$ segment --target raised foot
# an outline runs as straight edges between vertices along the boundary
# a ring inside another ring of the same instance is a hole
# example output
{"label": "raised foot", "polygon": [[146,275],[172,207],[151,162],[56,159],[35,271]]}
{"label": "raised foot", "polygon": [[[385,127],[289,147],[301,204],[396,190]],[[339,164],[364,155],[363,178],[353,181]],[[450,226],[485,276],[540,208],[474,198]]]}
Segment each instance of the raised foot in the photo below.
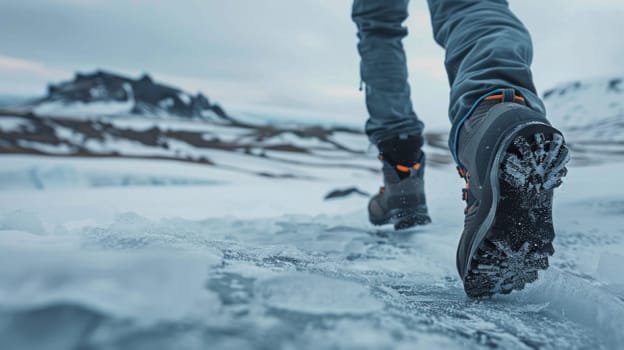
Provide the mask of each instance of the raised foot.
{"label": "raised foot", "polygon": [[533,282],[537,279],[539,270],[544,270],[549,267],[548,258],[555,252],[553,247],[554,231],[552,220],[552,205],[553,189],[560,185],[567,172],[566,164],[569,160],[569,153],[562,136],[557,133],[546,134],[539,133],[527,136],[517,136],[506,150],[500,165],[499,178],[499,194],[494,221],[484,240],[478,248],[464,281],[466,293],[471,297],[482,297],[500,293],[507,294],[514,290],[522,290],[526,284]]}

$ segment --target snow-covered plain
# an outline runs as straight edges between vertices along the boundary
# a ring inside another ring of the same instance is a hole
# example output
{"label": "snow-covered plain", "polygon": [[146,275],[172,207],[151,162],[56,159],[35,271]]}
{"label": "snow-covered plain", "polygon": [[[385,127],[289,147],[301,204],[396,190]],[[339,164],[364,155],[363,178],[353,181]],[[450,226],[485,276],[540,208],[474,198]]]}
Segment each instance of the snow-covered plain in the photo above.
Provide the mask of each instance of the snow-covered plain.
{"label": "snow-covered plain", "polygon": [[321,169],[313,180],[265,178],[198,164],[159,160],[56,158],[36,156],[4,155],[0,157],[0,337],[1,349],[478,349],[489,348],[518,349],[623,349],[624,345],[624,192],[619,179],[624,170],[622,162],[573,167],[556,197],[555,220],[557,235],[551,268],[524,291],[480,301],[467,299],[455,270],[455,250],[463,222],[463,203],[459,200],[462,183],[451,164],[427,168],[426,178],[432,225],[402,232],[369,226],[365,213],[366,197],[354,196],[328,201],[322,199],[330,190],[354,186],[372,192],[380,185],[379,174],[336,169]]}
{"label": "snow-covered plain", "polygon": [[[457,175],[446,150],[446,131],[429,131],[425,147],[428,157],[426,180],[432,225],[400,232],[369,225],[366,214],[367,197],[360,194],[324,201],[325,195],[334,190],[352,188],[373,193],[382,182],[374,152],[362,133],[297,128],[307,115],[312,128],[320,123],[313,111],[293,119],[292,111],[257,110],[242,116],[245,121],[270,121],[272,127],[126,116],[85,119],[83,109],[75,119],[50,118],[5,114],[0,120],[0,145],[10,154],[0,154],[0,350],[60,349],[624,349],[624,192],[620,176],[624,172],[622,78],[605,81],[575,82],[552,89],[544,96],[553,123],[564,131],[573,156],[568,175],[555,196],[556,253],[540,279],[520,292],[478,301],[466,298],[455,268],[455,251],[463,223],[462,181]],[[150,142],[153,135],[165,137],[166,145]],[[111,112],[111,105],[82,106]],[[231,148],[200,142],[217,139]],[[50,154],[54,156],[24,155],[19,152]],[[63,104],[62,116],[73,116]],[[193,162],[202,157],[211,162]]]}

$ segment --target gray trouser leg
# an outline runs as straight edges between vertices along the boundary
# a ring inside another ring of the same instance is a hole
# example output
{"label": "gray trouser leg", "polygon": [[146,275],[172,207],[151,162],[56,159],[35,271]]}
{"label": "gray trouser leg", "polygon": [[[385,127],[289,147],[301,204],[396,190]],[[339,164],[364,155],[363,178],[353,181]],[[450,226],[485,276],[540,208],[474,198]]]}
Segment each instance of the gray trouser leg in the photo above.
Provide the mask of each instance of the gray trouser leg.
{"label": "gray trouser leg", "polygon": [[358,49],[361,59],[360,72],[362,81],[365,85],[366,97],[366,104],[369,114],[369,118],[366,124],[366,132],[371,142],[377,144],[383,140],[401,135],[417,135],[423,132],[423,124],[414,113],[410,97],[410,89],[407,79],[407,70],[406,57],[401,40],[407,35],[407,29],[401,24],[407,17],[408,13],[407,9],[409,0],[354,0],[352,10],[352,19],[357,24],[359,42]]}
{"label": "gray trouser leg", "polygon": [[[532,57],[532,45],[530,35],[522,23],[511,13],[506,0],[428,0],[435,39],[446,51],[445,64],[451,89],[449,115],[454,129],[479,98],[497,89],[512,88],[525,98],[528,106],[544,114],[544,106],[535,89],[530,68]],[[407,34],[407,29],[401,24],[407,17],[408,0],[354,0],[352,17],[357,25],[359,41],[358,48],[361,58],[361,77],[366,86],[366,102],[370,118],[366,125],[367,134],[373,144],[400,134],[414,135],[422,132],[423,124],[414,113],[410,98],[410,90],[407,80],[406,56],[401,41]]]}
{"label": "gray trouser leg", "polygon": [[445,64],[451,89],[450,98],[449,115],[454,127],[468,112],[478,98],[498,88],[512,88],[525,98],[528,105],[541,113],[545,113],[544,105],[538,96],[533,82],[530,66],[532,59],[532,42],[527,30],[518,18],[514,16],[505,0],[428,0],[435,40],[446,50]]}

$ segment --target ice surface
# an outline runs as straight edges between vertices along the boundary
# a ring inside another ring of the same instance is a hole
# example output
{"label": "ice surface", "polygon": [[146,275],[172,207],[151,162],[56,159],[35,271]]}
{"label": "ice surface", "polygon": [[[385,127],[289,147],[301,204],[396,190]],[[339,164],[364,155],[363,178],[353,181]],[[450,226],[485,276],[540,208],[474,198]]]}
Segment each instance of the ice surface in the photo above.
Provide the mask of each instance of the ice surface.
{"label": "ice surface", "polygon": [[547,302],[548,306],[543,312],[554,314],[580,324],[589,329],[609,348],[620,348],[624,342],[624,301],[613,294],[599,288],[590,280],[567,273],[563,273],[555,268],[547,271],[537,283],[518,295],[519,300],[536,303]]}
{"label": "ice surface", "polygon": [[[618,286],[624,239],[622,220],[624,208],[618,174],[624,172],[622,163],[572,168],[562,187],[556,193],[554,218],[557,234],[551,269],[540,275],[540,280],[523,291],[480,301],[467,299],[455,269],[455,250],[463,221],[462,202],[457,199],[462,183],[451,166],[427,169],[428,198],[433,225],[401,232],[368,226],[365,209],[367,198],[354,196],[334,201],[322,201],[327,190],[348,185],[370,190],[379,186],[379,175],[365,172],[354,178],[338,171],[320,180],[268,179],[192,164],[151,160],[85,159],[2,156],[0,173],[26,174],[23,169],[50,169],[57,179],[68,178],[64,186],[41,190],[25,189],[7,182],[0,195],[0,339],[12,349],[118,348],[123,349],[337,349],[403,349],[422,348],[469,349],[501,348],[508,349],[615,349],[623,347],[624,299]],[[162,177],[216,180],[220,185],[115,187],[84,187],[84,174],[104,175],[147,174]]]}
{"label": "ice surface", "polygon": [[[0,276],[4,282],[0,288],[0,297],[3,309],[35,309],[45,306],[65,303],[79,305],[122,318],[130,317],[145,322],[153,322],[165,320],[178,320],[191,317],[200,318],[206,313],[214,312],[218,305],[214,294],[204,288],[209,267],[220,262],[220,257],[208,251],[197,254],[166,252],[140,252],[114,253],[85,251],[80,253],[63,249],[41,249],[37,247],[16,247],[9,244],[3,239],[4,246],[0,267]],[[15,266],[14,261],[20,261],[19,269]]]}
{"label": "ice surface", "polygon": [[381,302],[372,297],[369,291],[363,285],[347,281],[308,274],[295,273],[291,274],[284,274],[277,277],[260,282],[254,292],[258,294],[264,303],[270,307],[307,314],[361,315],[380,310],[384,307]]}
{"label": "ice surface", "polygon": [[624,285],[624,273],[622,272],[622,268],[624,265],[624,256],[619,254],[611,253],[603,253],[600,257],[597,268],[596,275],[600,280],[606,283],[613,284],[617,284]]}

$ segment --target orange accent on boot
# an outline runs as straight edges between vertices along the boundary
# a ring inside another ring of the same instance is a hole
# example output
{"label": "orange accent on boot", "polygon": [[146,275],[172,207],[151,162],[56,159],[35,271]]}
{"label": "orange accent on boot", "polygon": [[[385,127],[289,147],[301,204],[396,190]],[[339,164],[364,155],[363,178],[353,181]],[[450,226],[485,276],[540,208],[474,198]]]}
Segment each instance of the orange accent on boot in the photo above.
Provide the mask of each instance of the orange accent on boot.
{"label": "orange accent on boot", "polygon": [[[504,96],[503,94],[497,94],[499,95],[494,95],[486,97],[485,100],[486,101],[497,100],[501,100],[505,97]],[[525,103],[525,99],[523,97],[519,96],[514,96],[514,100],[517,102]]]}
{"label": "orange accent on boot", "polygon": [[402,165],[397,165],[395,166],[397,170],[404,173],[407,173],[411,170],[409,169],[413,169],[417,171],[421,168],[421,163],[416,163],[416,164],[411,167],[412,168]]}
{"label": "orange accent on boot", "polygon": [[458,173],[461,178],[465,178],[465,176],[466,174],[464,169],[459,167],[458,168],[457,167]]}
{"label": "orange accent on boot", "polygon": [[396,165],[396,169],[401,172],[406,173],[408,173],[410,170],[410,168],[406,166],[400,165]]}
{"label": "orange accent on boot", "polygon": [[464,201],[468,201],[468,194],[470,186],[469,187],[469,182],[466,182],[465,187],[462,191],[462,198]]}

